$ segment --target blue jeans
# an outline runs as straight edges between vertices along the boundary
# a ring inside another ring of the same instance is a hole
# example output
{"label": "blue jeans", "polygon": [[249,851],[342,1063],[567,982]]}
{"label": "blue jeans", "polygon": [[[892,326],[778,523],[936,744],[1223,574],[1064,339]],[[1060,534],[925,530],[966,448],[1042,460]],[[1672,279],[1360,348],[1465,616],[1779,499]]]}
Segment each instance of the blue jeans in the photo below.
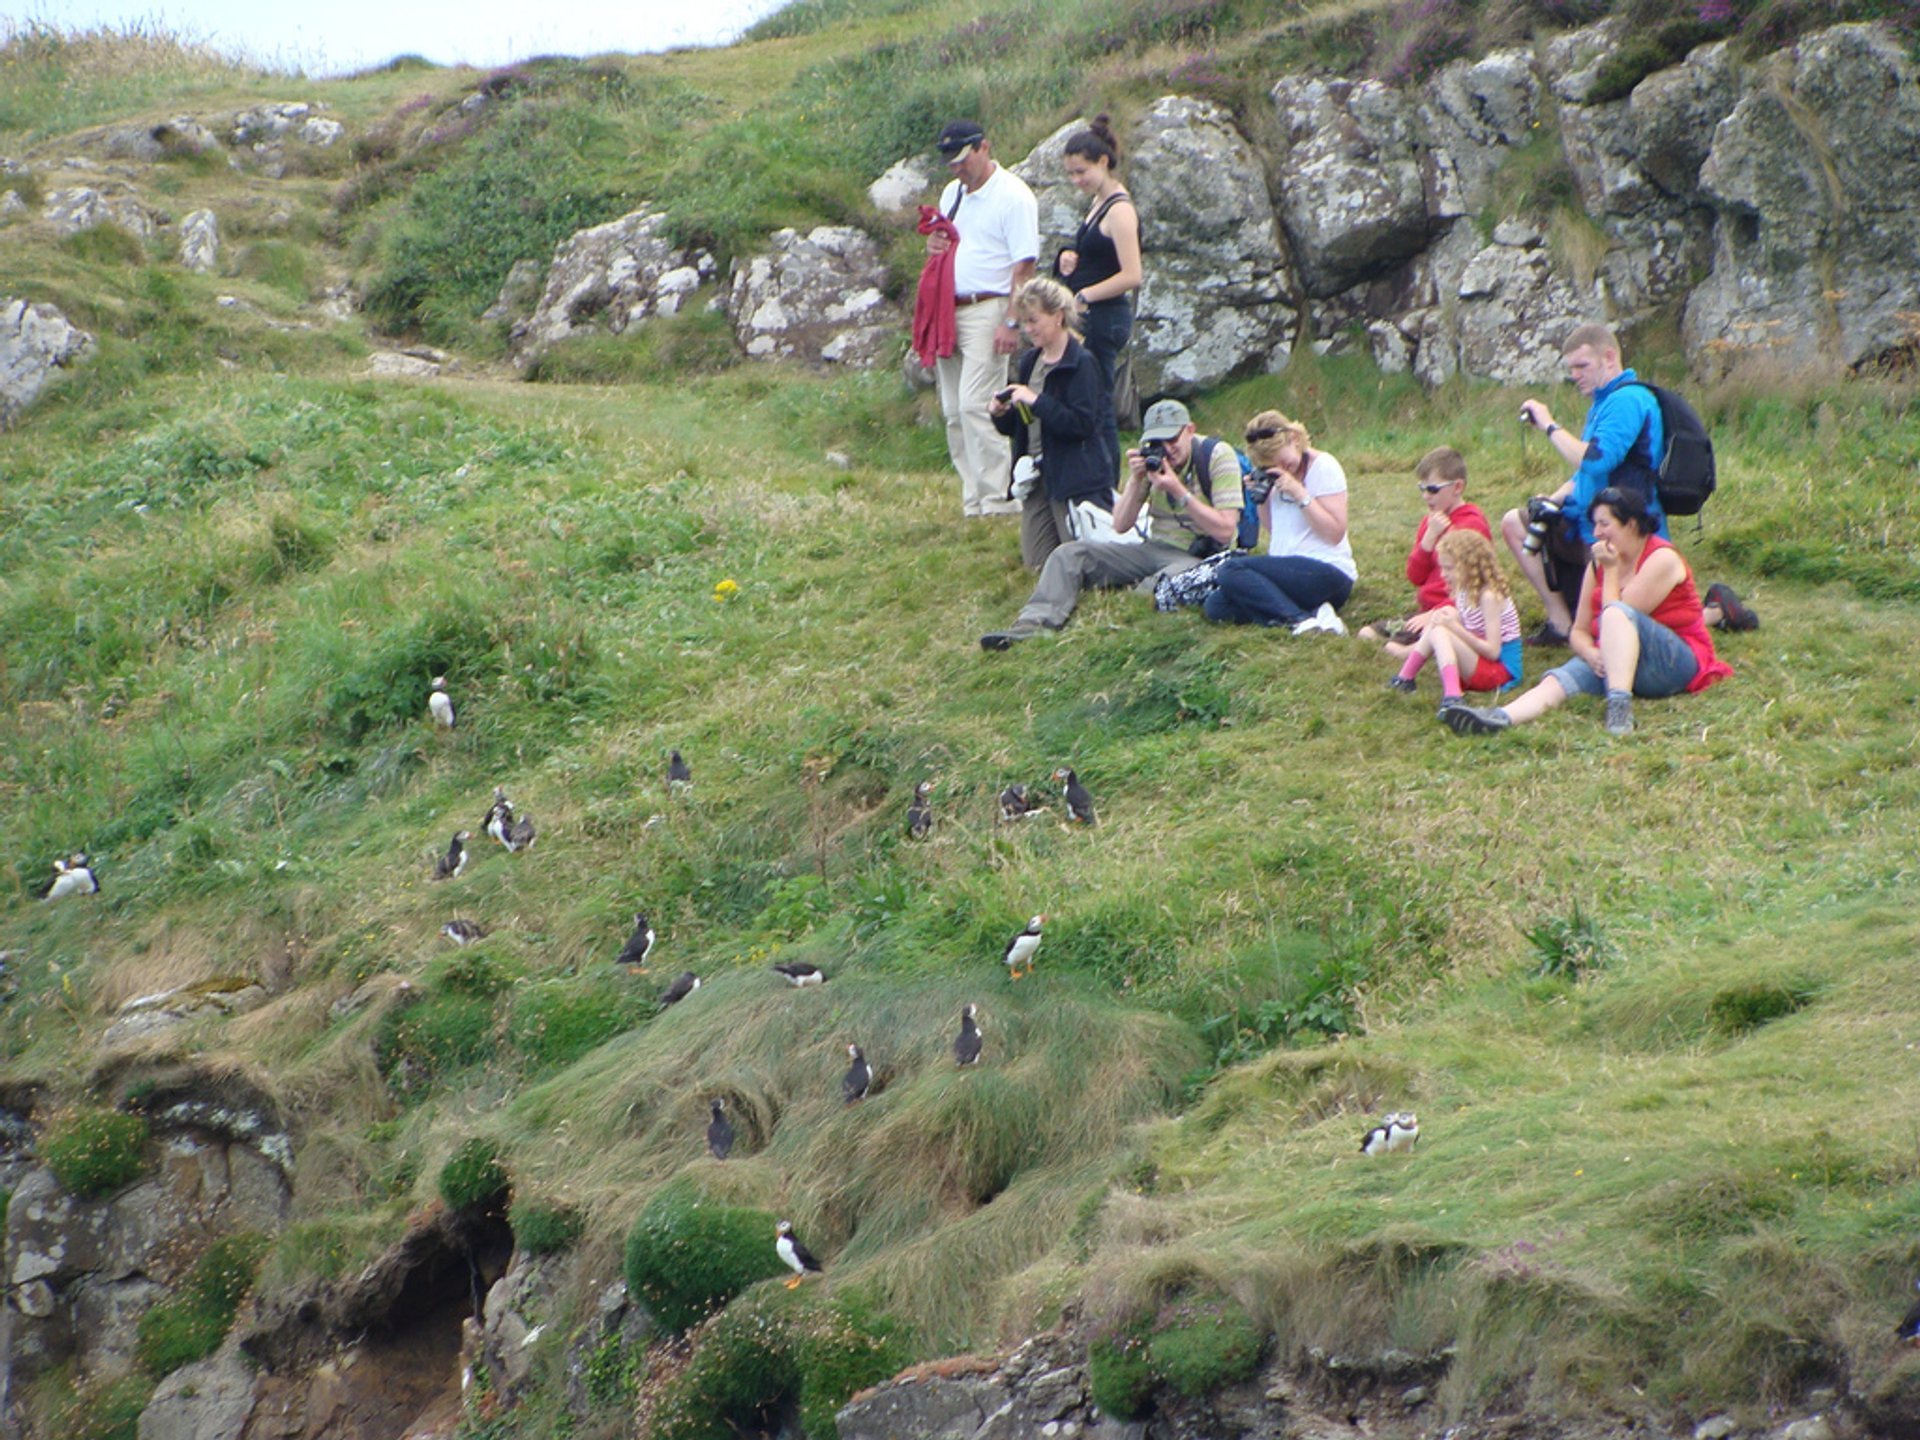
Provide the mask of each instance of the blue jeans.
{"label": "blue jeans", "polygon": [[[1094,360],[1111,418],[1119,356],[1129,341],[1133,324],[1132,296],[1122,296],[1088,305],[1082,321],[1083,344]],[[1111,426],[1109,450],[1112,467],[1117,474],[1122,450],[1119,440],[1116,417],[1108,420]]]}
{"label": "blue jeans", "polygon": [[1294,556],[1248,555],[1229,560],[1218,572],[1216,588],[1203,604],[1203,614],[1212,621],[1292,626],[1312,616],[1324,602],[1338,611],[1348,600],[1355,582],[1337,567],[1323,561]]}
{"label": "blue jeans", "polygon": [[[1638,698],[1664,698],[1683,692],[1697,675],[1699,660],[1676,633],[1624,602],[1614,601],[1605,609],[1617,609],[1631,618],[1640,639],[1640,654],[1631,693]],[[1547,673],[1558,682],[1569,697],[1577,695],[1604,696],[1610,687],[1584,659],[1576,657]]]}

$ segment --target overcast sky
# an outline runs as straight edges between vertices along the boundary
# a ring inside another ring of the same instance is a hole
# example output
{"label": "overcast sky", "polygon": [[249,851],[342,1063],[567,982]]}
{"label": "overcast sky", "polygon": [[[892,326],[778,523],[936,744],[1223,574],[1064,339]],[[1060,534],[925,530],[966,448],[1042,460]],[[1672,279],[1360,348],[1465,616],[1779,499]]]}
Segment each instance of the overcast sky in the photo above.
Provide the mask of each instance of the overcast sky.
{"label": "overcast sky", "polygon": [[590,55],[612,51],[635,53],[689,45],[723,44],[735,39],[743,28],[779,8],[784,0],[570,0],[321,0],[311,5],[278,0],[24,0],[18,4],[0,0],[1,23],[39,20],[68,31],[98,26],[160,28],[275,68],[300,69],[315,77],[373,66],[400,54],[418,54],[436,62],[490,67],[540,54]]}

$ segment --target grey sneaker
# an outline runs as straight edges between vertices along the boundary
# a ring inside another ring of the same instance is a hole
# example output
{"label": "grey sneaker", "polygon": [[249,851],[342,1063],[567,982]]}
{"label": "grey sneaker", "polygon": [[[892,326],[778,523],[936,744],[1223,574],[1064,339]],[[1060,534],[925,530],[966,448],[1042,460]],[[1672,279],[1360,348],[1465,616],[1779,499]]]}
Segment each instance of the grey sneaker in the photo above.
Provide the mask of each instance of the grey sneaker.
{"label": "grey sneaker", "polygon": [[1612,736],[1623,737],[1632,734],[1635,728],[1631,695],[1611,693],[1607,697],[1604,724],[1605,732]]}
{"label": "grey sneaker", "polygon": [[1495,734],[1510,728],[1512,723],[1504,708],[1481,709],[1461,704],[1440,707],[1438,718],[1457,734]]}
{"label": "grey sneaker", "polygon": [[1040,633],[1044,627],[1027,622],[1017,622],[1005,630],[986,633],[979,638],[980,647],[985,651],[996,652],[1007,651],[1015,643],[1031,638]]}
{"label": "grey sneaker", "polygon": [[1408,694],[1415,693],[1417,689],[1417,682],[1411,678],[1397,675],[1386,682],[1386,688],[1391,691]]}

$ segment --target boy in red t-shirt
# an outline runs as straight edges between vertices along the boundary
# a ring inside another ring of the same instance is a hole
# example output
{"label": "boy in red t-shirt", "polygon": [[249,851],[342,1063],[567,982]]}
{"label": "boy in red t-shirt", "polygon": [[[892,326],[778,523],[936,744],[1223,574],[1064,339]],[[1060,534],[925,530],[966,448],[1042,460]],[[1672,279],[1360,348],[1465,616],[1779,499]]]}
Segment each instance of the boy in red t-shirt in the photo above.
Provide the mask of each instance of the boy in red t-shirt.
{"label": "boy in red t-shirt", "polygon": [[1406,649],[1424,630],[1428,613],[1452,604],[1447,584],[1433,554],[1440,540],[1452,529],[1472,530],[1491,539],[1489,523],[1481,509],[1464,499],[1467,477],[1465,458],[1454,447],[1442,446],[1429,451],[1416,465],[1416,481],[1425,506],[1406,565],[1407,578],[1415,588],[1416,613],[1402,618],[1369,624],[1359,631],[1360,637],[1377,642],[1386,641],[1389,652],[1404,659]]}

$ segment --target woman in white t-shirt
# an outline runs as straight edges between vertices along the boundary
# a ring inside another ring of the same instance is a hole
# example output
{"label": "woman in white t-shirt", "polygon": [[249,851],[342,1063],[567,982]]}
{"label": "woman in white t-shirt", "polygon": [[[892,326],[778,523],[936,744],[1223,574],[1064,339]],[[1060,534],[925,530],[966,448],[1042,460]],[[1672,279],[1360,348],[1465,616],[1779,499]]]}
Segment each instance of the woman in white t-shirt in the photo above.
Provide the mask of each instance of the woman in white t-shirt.
{"label": "woman in white t-shirt", "polygon": [[1216,588],[1202,606],[1210,620],[1290,627],[1294,633],[1346,633],[1338,612],[1350,596],[1357,574],[1348,536],[1347,483],[1343,468],[1331,455],[1312,449],[1307,427],[1271,409],[1255,415],[1245,428],[1246,452],[1255,472],[1247,483],[1253,493],[1270,481],[1270,489],[1260,508],[1270,537],[1266,555],[1235,556],[1219,569]]}

